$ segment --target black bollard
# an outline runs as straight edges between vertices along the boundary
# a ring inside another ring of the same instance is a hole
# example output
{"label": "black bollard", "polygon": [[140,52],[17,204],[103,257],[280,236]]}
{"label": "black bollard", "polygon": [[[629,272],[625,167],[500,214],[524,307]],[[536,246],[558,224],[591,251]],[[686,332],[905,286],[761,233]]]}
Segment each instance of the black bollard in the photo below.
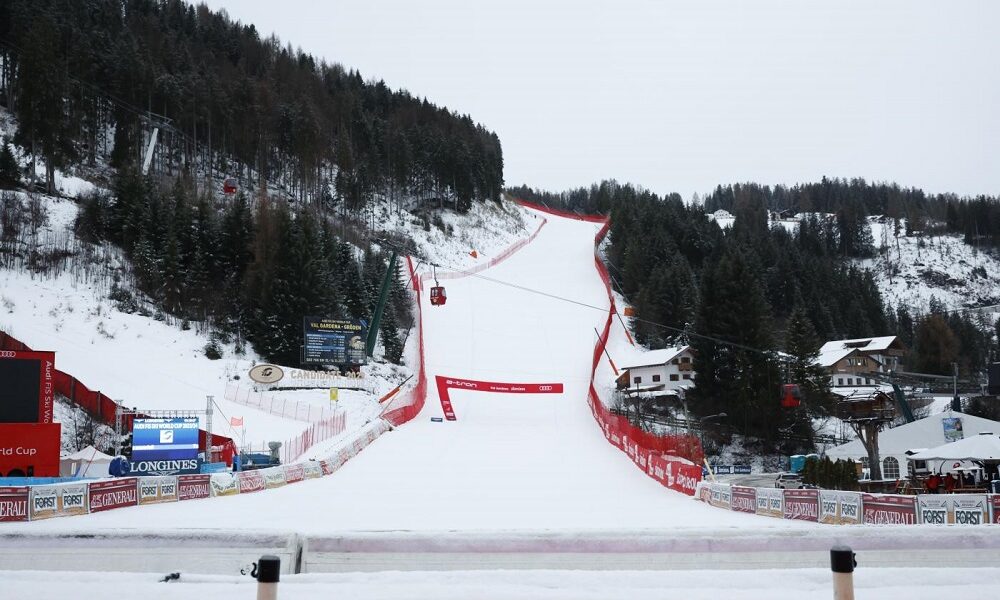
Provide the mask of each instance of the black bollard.
{"label": "black bollard", "polygon": [[854,600],[853,571],[857,564],[855,555],[849,547],[845,546],[835,546],[830,550],[831,564],[831,569],[833,573],[834,600]]}
{"label": "black bollard", "polygon": [[257,573],[256,577],[258,582],[257,593],[257,600],[277,600],[277,589],[280,576],[280,558],[272,555],[263,555],[259,560],[257,564]]}

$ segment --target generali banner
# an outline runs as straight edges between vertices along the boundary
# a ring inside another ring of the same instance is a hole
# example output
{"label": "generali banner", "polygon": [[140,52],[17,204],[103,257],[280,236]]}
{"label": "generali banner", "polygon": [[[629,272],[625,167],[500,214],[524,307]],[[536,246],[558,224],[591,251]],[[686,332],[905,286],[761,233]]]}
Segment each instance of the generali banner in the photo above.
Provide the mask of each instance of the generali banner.
{"label": "generali banner", "polygon": [[783,515],[785,519],[813,521],[818,521],[819,517],[819,495],[818,490],[809,489],[797,490],[783,489],[784,503],[784,511]]}
{"label": "generali banner", "polygon": [[242,471],[238,474],[240,493],[243,494],[260,491],[266,488],[265,480],[263,474],[258,470],[251,470],[247,471]]}
{"label": "generali banner", "polygon": [[138,496],[137,479],[133,477],[117,479],[93,482],[89,484],[89,511],[93,513],[130,506],[138,505]]}
{"label": "generali banner", "polygon": [[738,512],[755,513],[757,509],[757,504],[756,489],[752,487],[736,486],[732,486],[731,509]]}
{"label": "generali banner", "polygon": [[917,505],[915,496],[905,496],[862,494],[863,512],[863,520],[865,524],[916,524]]}
{"label": "generali banner", "polygon": [[156,477],[145,477],[139,478],[138,484],[139,496],[139,503],[140,505],[179,501],[177,476],[158,476]]}
{"label": "generali banner", "polygon": [[304,469],[302,463],[294,463],[296,464],[284,465],[284,474],[286,483],[293,483],[301,481],[304,479]]}
{"label": "generali banner", "polygon": [[56,517],[84,514],[88,512],[88,502],[89,496],[87,483],[75,483],[73,484],[56,484],[31,487],[29,495],[29,504],[30,520],[35,520]]}
{"label": "generali banner", "polygon": [[13,521],[24,521],[28,520],[28,502],[29,496],[27,487],[0,487],[0,522]]}
{"label": "generali banner", "polygon": [[207,498],[211,495],[210,484],[210,480],[211,476],[206,474],[199,475],[184,475],[178,476],[178,500],[185,500]]}

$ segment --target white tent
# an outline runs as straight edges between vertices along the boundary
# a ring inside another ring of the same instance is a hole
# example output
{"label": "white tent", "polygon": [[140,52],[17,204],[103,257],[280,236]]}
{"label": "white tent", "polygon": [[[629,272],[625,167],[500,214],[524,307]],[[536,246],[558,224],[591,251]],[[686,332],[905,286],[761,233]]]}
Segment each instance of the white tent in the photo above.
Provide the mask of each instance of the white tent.
{"label": "white tent", "polygon": [[988,461],[1000,461],[1000,435],[988,432],[987,432],[916,453],[911,456],[911,460],[953,460]]}
{"label": "white tent", "polygon": [[[883,474],[888,470],[892,478],[906,475],[908,460],[911,456],[907,454],[908,450],[935,448],[947,442],[946,427],[953,429],[954,421],[949,422],[945,419],[959,419],[958,423],[963,435],[972,438],[983,432],[1000,432],[1000,422],[990,420],[954,411],[945,411],[902,425],[884,430],[879,435],[879,453],[882,463]],[[854,440],[846,444],[829,449],[824,453],[832,459],[853,459],[857,462],[867,458],[867,454],[860,440]],[[932,469],[938,465],[928,465]]]}
{"label": "white tent", "polygon": [[75,453],[60,457],[60,475],[64,477],[106,477],[109,473],[109,466],[113,457],[99,451],[93,446],[89,446]]}

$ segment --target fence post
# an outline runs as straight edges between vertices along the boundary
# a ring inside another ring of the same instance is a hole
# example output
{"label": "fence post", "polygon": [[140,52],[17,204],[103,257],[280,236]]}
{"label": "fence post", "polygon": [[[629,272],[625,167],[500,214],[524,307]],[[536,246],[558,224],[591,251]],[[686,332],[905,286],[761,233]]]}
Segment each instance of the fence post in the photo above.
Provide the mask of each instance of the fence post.
{"label": "fence post", "polygon": [[848,546],[835,546],[830,550],[831,564],[831,569],[833,573],[834,600],[854,600],[853,572],[856,565],[856,556]]}
{"label": "fence post", "polygon": [[273,555],[262,555],[257,564],[257,600],[277,600],[277,589],[280,576],[280,558]]}

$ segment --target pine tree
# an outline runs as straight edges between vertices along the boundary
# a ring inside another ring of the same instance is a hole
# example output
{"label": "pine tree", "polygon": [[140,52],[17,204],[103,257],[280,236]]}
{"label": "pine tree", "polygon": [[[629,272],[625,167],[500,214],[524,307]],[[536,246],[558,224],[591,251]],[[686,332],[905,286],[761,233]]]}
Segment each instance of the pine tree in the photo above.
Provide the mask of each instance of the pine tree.
{"label": "pine tree", "polygon": [[20,185],[20,176],[18,164],[9,144],[6,141],[0,149],[0,189],[14,189]]}

